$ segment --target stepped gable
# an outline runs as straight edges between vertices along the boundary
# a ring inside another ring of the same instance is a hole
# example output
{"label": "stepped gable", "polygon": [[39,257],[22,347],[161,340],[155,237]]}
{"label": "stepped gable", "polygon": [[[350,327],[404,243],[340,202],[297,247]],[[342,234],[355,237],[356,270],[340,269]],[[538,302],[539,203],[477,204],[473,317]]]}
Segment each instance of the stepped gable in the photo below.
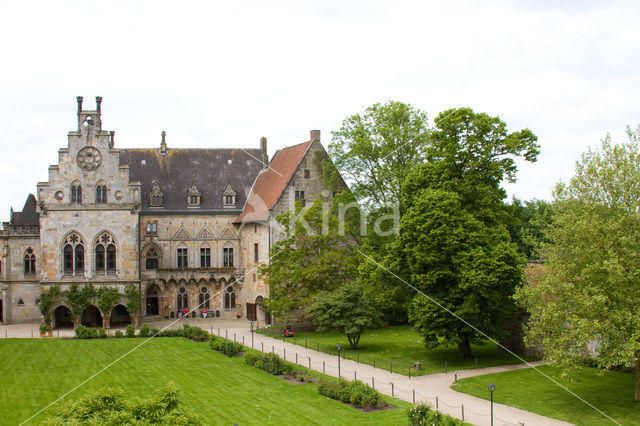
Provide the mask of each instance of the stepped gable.
{"label": "stepped gable", "polygon": [[[237,214],[242,208],[252,185],[262,167],[260,149],[167,149],[163,152],[157,148],[149,149],[122,149],[120,155],[120,164],[130,166],[130,182],[141,182],[142,210],[156,212],[217,211]],[[156,180],[162,192],[162,207],[150,207],[150,192]],[[223,192],[228,183],[237,193],[235,207],[224,207]],[[189,207],[186,193],[193,183],[200,193],[200,203],[197,208]]]}
{"label": "stepped gable", "polygon": [[269,164],[269,168],[261,171],[258,176],[241,215],[234,222],[238,223],[256,221],[264,221],[268,219],[269,211],[276,203],[287,186],[312,143],[313,142],[309,141],[282,149],[277,152]]}
{"label": "stepped gable", "polygon": [[35,196],[33,194],[29,194],[23,208],[21,212],[11,212],[10,225],[23,226],[39,226],[39,216],[36,210],[36,204],[37,204]]}

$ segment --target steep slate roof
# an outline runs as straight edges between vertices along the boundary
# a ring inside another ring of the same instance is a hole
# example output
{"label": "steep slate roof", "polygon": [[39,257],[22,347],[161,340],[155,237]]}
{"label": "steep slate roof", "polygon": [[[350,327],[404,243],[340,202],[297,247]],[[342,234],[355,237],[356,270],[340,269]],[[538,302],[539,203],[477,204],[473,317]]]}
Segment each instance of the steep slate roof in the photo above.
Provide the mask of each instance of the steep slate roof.
{"label": "steep slate roof", "polygon": [[[142,210],[148,212],[184,212],[223,211],[236,214],[240,211],[253,184],[262,166],[260,149],[169,149],[167,154],[162,156],[157,148],[154,149],[122,149],[120,155],[120,165],[130,165],[130,182],[140,181],[142,188]],[[150,207],[149,193],[156,179],[163,193],[163,207]],[[187,190],[194,182],[201,195],[200,208],[187,207]],[[223,199],[223,192],[228,182],[236,193],[236,208],[224,208]],[[231,158],[232,164],[227,163]]]}
{"label": "steep slate roof", "polygon": [[269,165],[268,169],[261,171],[257,178],[247,202],[242,213],[235,221],[235,223],[258,221],[263,221],[268,219],[269,211],[275,204],[291,179],[301,161],[311,145],[311,141],[296,145],[282,149],[275,154]]}
{"label": "steep slate roof", "polygon": [[22,212],[11,212],[10,225],[29,226],[39,226],[39,216],[36,210],[36,206],[37,204],[35,196],[33,194],[29,194],[22,210]]}

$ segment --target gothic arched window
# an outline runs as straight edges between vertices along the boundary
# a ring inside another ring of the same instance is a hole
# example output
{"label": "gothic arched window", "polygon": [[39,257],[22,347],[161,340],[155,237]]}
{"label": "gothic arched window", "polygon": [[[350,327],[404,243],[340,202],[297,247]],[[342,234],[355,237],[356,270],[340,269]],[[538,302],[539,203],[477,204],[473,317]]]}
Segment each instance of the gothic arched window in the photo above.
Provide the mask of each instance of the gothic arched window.
{"label": "gothic arched window", "polygon": [[201,309],[205,309],[209,310],[210,308],[210,296],[207,288],[206,287],[202,287],[199,296],[199,308]]}
{"label": "gothic arched window", "polygon": [[227,291],[225,292],[224,301],[224,305],[225,309],[234,309],[236,306],[236,297],[235,292],[233,288],[233,286],[229,286],[228,288],[227,286]]}
{"label": "gothic arched window", "polygon": [[82,204],[82,187],[79,181],[75,181],[72,183],[71,190],[71,203],[74,204]]}
{"label": "gothic arched window", "polygon": [[146,256],[145,257],[145,268],[149,270],[158,269],[159,262],[158,261],[158,255],[156,249],[152,246],[147,252]]}
{"label": "gothic arched window", "polygon": [[184,309],[188,309],[188,296],[185,288],[181,287],[179,290],[177,297],[177,310],[179,311]]}
{"label": "gothic arched window", "polygon": [[24,273],[27,274],[35,274],[36,272],[36,258],[32,248],[28,248],[25,252],[24,259]]}
{"label": "gothic arched window", "polygon": [[63,269],[65,274],[84,273],[84,247],[82,238],[75,232],[68,235],[65,239],[63,249]]}
{"label": "gothic arched window", "polygon": [[96,203],[107,203],[107,188],[105,184],[101,182],[96,187]]}
{"label": "gothic arched window", "polygon": [[112,236],[108,232],[103,232],[97,239],[94,251],[95,255],[95,269],[99,272],[115,272],[116,268],[116,251],[115,242]]}

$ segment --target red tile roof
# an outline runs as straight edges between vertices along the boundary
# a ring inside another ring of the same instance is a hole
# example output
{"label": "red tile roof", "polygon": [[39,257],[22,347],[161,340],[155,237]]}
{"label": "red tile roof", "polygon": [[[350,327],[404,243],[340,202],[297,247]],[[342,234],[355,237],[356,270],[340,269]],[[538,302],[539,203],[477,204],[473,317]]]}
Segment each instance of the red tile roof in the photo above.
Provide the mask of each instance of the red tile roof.
{"label": "red tile roof", "polygon": [[276,203],[297,169],[301,161],[304,157],[312,142],[308,141],[300,144],[285,148],[277,152],[269,164],[269,168],[260,172],[254,184],[243,211],[236,219],[235,223],[258,221],[263,221],[268,219],[269,211]]}

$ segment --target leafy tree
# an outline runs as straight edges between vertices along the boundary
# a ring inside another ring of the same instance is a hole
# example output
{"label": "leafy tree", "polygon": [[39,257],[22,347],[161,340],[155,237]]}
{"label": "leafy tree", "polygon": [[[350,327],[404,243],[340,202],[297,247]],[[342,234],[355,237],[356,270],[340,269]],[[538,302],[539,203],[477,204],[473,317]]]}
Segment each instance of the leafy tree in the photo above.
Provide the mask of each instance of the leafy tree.
{"label": "leafy tree", "polygon": [[116,304],[122,296],[119,292],[117,288],[104,287],[100,287],[96,293],[98,300],[98,306],[105,315],[109,315],[112,309]]}
{"label": "leafy tree", "polygon": [[[401,232],[397,247],[399,256],[406,257],[412,285],[462,319],[495,338],[502,338],[504,334],[503,322],[512,312],[513,304],[508,300],[522,276],[522,260],[504,227],[487,225],[462,207],[462,197],[455,193],[436,189],[423,189],[415,198],[401,221]],[[482,335],[422,295],[416,294],[409,308],[409,319],[424,337],[427,348],[453,343],[458,344],[458,358],[471,357],[470,343],[482,340]]]}
{"label": "leafy tree", "polygon": [[352,348],[356,349],[362,334],[366,329],[377,327],[380,323],[380,314],[371,300],[366,297],[362,288],[351,284],[346,284],[334,291],[325,291],[318,294],[314,297],[312,303],[307,310],[313,324],[321,331],[337,331],[346,335]]}
{"label": "leafy tree", "polygon": [[[401,220],[400,235],[392,254],[404,260],[394,262],[410,270],[412,284],[461,318],[489,335],[500,338],[504,335],[502,324],[514,307],[510,298],[522,277],[523,260],[512,243],[504,223],[506,216],[503,201],[507,193],[499,186],[503,180],[513,181],[517,170],[515,158],[521,156],[530,161],[535,161],[539,152],[536,136],[528,129],[511,133],[507,132],[506,124],[497,117],[473,112],[469,107],[444,111],[436,118],[428,154],[429,162],[415,167],[405,180],[402,190],[402,200],[405,212]],[[409,318],[424,337],[428,348],[443,343],[458,343],[459,358],[471,357],[470,343],[481,337],[477,332],[418,293],[414,298],[409,309]]]}
{"label": "leafy tree", "polygon": [[313,296],[322,291],[336,289],[341,283],[353,281],[356,275],[358,258],[354,255],[354,242],[338,231],[338,221],[329,208],[324,208],[322,199],[318,198],[304,211],[298,202],[295,211],[278,216],[277,220],[283,225],[286,238],[276,243],[271,250],[270,263],[260,266],[260,275],[268,277],[270,298],[264,302],[269,312],[284,319],[292,318],[305,310]]}
{"label": "leafy tree", "polygon": [[359,201],[369,208],[376,208],[398,204],[402,182],[413,165],[424,161],[428,144],[429,130],[426,113],[400,102],[391,101],[385,104],[377,103],[367,108],[363,114],[356,114],[346,118],[339,130],[332,133],[332,142],[329,146],[329,153],[337,169],[349,184],[352,192]]}
{"label": "leafy tree", "polygon": [[60,287],[57,285],[55,285],[46,290],[41,291],[39,308],[44,318],[45,323],[50,325],[51,323],[50,311],[57,298],[61,293]]}
{"label": "leafy tree", "polygon": [[541,255],[540,250],[545,239],[545,230],[551,223],[553,211],[551,203],[541,200],[533,199],[535,200],[522,202],[514,197],[510,204],[505,205],[506,214],[505,223],[513,241],[517,246],[519,251],[528,259],[535,260],[540,259]]}
{"label": "leafy tree", "polygon": [[82,313],[85,308],[90,304],[92,299],[96,296],[96,291],[92,284],[85,285],[79,290],[77,285],[73,284],[66,292],[66,297],[72,312],[75,317],[79,317]]}
{"label": "leafy tree", "polygon": [[133,283],[130,283],[125,286],[124,294],[127,300],[126,305],[127,310],[132,314],[136,314],[139,309],[141,304],[140,297],[140,293],[137,286]]}
{"label": "leafy tree", "polygon": [[517,300],[532,314],[527,327],[527,342],[540,347],[548,361],[567,369],[580,368],[587,358],[600,367],[633,366],[636,376],[635,399],[640,401],[640,176],[640,159],[639,130],[629,132],[629,143],[612,145],[609,135],[604,139],[599,150],[586,152],[576,166],[575,174],[568,185],[560,183],[556,187],[553,223],[548,232],[549,243],[545,245],[545,262],[542,279],[518,289]]}

